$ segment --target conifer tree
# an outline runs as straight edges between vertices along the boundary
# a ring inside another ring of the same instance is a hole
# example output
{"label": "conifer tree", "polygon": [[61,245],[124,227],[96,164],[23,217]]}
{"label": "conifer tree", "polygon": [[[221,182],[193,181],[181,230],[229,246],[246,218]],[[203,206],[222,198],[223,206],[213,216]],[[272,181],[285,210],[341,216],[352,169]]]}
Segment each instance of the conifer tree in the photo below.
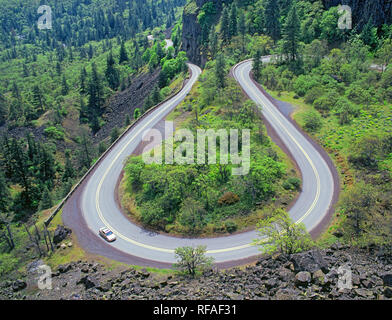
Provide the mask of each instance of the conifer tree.
{"label": "conifer tree", "polygon": [[300,23],[297,12],[296,3],[294,2],[288,13],[284,27],[283,32],[283,38],[282,45],[283,53],[287,55],[289,61],[294,61],[297,59],[300,34]]}
{"label": "conifer tree", "polygon": [[34,106],[41,111],[43,110],[43,96],[40,89],[38,85],[35,85],[32,90],[32,95],[33,101],[32,101]]}
{"label": "conifer tree", "polygon": [[2,213],[6,213],[9,211],[9,207],[11,203],[11,197],[8,185],[4,174],[3,171],[0,171],[0,214]]}
{"label": "conifer tree", "polygon": [[123,40],[121,43],[120,54],[119,61],[119,65],[120,64],[129,60],[128,55],[126,51],[125,44]]}
{"label": "conifer tree", "polygon": [[224,43],[228,43],[230,40],[230,28],[229,11],[227,7],[225,6],[222,12],[221,21],[221,31],[222,39]]}
{"label": "conifer tree", "polygon": [[134,120],[136,120],[140,117],[141,113],[140,109],[138,108],[137,107],[134,111]]}
{"label": "conifer tree", "polygon": [[253,64],[253,72],[255,80],[258,81],[260,80],[261,70],[262,66],[261,55],[261,51],[259,50],[257,50],[254,57]]}
{"label": "conifer tree", "polygon": [[62,87],[61,94],[64,96],[68,94],[69,90],[69,89],[66,78],[65,79],[65,75],[63,75],[62,80]]}
{"label": "conifer tree", "polygon": [[158,86],[155,86],[152,94],[152,101],[153,105],[155,105],[159,103],[160,101],[160,91]]}
{"label": "conifer tree", "polygon": [[238,20],[237,13],[237,7],[235,3],[233,3],[231,7],[229,21],[229,27],[230,39],[238,34],[238,23],[237,18]]}
{"label": "conifer tree", "polygon": [[85,68],[84,66],[81,70],[80,77],[80,92],[81,94],[85,94],[87,91],[86,85],[87,73]]}
{"label": "conifer tree", "polygon": [[111,136],[111,143],[114,143],[116,141],[120,134],[120,132],[117,126],[116,126],[112,129],[111,133],[110,138]]}
{"label": "conifer tree", "polygon": [[215,70],[216,79],[217,79],[218,88],[224,88],[226,83],[225,79],[226,75],[225,68],[225,60],[223,54],[219,54],[217,57],[216,61]]}
{"label": "conifer tree", "polygon": [[8,108],[7,101],[1,93],[0,94],[0,126],[4,124],[6,120],[8,112]]}
{"label": "conifer tree", "polygon": [[75,177],[75,173],[73,165],[70,158],[70,152],[71,151],[67,150],[65,152],[65,166],[63,175],[62,179],[63,181],[67,181],[69,178],[73,178]]}
{"label": "conifer tree", "polygon": [[124,124],[126,127],[130,125],[131,122],[130,117],[127,113]]}
{"label": "conifer tree", "polygon": [[245,15],[243,11],[242,10],[239,16],[238,26],[238,30],[241,36],[242,48],[242,53],[244,53],[245,49],[245,44],[246,30],[246,26]]}
{"label": "conifer tree", "polygon": [[98,73],[95,62],[92,65],[92,71],[91,78],[89,84],[89,93],[88,108],[92,114],[93,113],[100,114],[102,110],[103,90],[99,74]]}
{"label": "conifer tree", "polygon": [[110,52],[107,59],[107,62],[105,74],[108,82],[111,89],[116,90],[119,86],[120,83],[119,74],[115,66],[115,62],[113,57],[112,52]]}
{"label": "conifer tree", "polygon": [[210,34],[209,37],[209,48],[212,60],[213,59],[214,59],[216,54],[218,50],[218,36],[214,28],[211,28]]}
{"label": "conifer tree", "polygon": [[266,31],[267,35],[268,35],[275,41],[279,40],[281,30],[280,29],[280,21],[279,23],[280,16],[280,12],[278,4],[278,0],[267,0],[265,7],[265,11]]}
{"label": "conifer tree", "polygon": [[42,194],[42,198],[40,204],[40,209],[43,210],[50,208],[53,206],[53,202],[51,194],[48,189],[47,186],[44,186],[43,192]]}

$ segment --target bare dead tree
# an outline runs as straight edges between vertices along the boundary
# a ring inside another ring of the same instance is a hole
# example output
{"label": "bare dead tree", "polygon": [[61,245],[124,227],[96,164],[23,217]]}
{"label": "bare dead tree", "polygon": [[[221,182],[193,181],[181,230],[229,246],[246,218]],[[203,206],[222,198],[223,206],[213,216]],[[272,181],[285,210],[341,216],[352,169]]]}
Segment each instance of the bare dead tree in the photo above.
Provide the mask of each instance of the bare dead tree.
{"label": "bare dead tree", "polygon": [[36,236],[38,240],[42,240],[41,239],[39,232],[35,223],[34,224],[35,229],[36,233]]}
{"label": "bare dead tree", "polygon": [[6,226],[8,234],[8,238],[11,245],[10,249],[12,250],[15,246],[14,240],[12,232],[10,223],[6,223]]}
{"label": "bare dead tree", "polygon": [[34,243],[33,239],[26,224],[23,224],[25,228],[25,229],[28,234],[30,241]]}
{"label": "bare dead tree", "polygon": [[51,251],[53,252],[55,251],[53,243],[51,237],[50,233],[45,224],[44,225],[44,231],[46,234],[49,241],[50,247],[51,247]]}
{"label": "bare dead tree", "polygon": [[24,224],[25,230],[27,231],[29,238],[31,242],[36,248],[40,258],[43,254],[41,248],[39,244],[39,239],[38,241],[37,237],[32,237],[32,236],[26,224]]}
{"label": "bare dead tree", "polygon": [[44,228],[43,232],[43,236],[46,246],[48,254],[50,250],[48,243],[47,238],[47,236]]}

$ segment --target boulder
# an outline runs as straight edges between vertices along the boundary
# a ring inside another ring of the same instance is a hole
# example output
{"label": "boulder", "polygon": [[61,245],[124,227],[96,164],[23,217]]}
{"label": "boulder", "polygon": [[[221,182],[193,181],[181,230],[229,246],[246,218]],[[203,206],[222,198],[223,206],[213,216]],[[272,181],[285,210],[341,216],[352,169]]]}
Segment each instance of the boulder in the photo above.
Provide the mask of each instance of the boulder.
{"label": "boulder", "polygon": [[82,267],[81,270],[82,273],[89,273],[89,270],[90,272],[88,265],[87,267],[86,265]]}
{"label": "boulder", "polygon": [[322,287],[326,284],[326,277],[322,270],[319,269],[312,274],[312,278],[314,283],[315,284]]}
{"label": "boulder", "polygon": [[103,284],[99,284],[101,285],[97,286],[97,289],[102,292],[108,292],[111,288],[112,287],[110,283],[111,282],[106,282]]}
{"label": "boulder", "polygon": [[392,287],[392,273],[390,272],[389,272],[382,274],[382,276],[381,277],[383,281],[383,285],[385,286]]}
{"label": "boulder", "polygon": [[71,265],[70,264],[66,264],[64,265],[59,265],[58,268],[59,273],[64,273],[68,272],[71,268]]}
{"label": "boulder", "polygon": [[357,288],[359,289],[355,289],[354,291],[357,296],[367,299],[373,298],[373,292],[369,290],[362,288]]}
{"label": "boulder", "polygon": [[284,288],[278,290],[273,298],[273,299],[278,300],[298,300],[300,297],[299,292],[296,291],[296,290],[288,288]]}
{"label": "boulder", "polygon": [[65,227],[61,225],[58,225],[54,233],[53,240],[54,243],[57,244],[58,244],[65,239],[68,235],[72,233],[72,230]]}
{"label": "boulder", "polygon": [[286,282],[290,281],[293,277],[294,276],[293,272],[288,269],[284,268],[281,268],[279,271],[279,279],[284,282]]}
{"label": "boulder", "polygon": [[76,283],[79,284],[83,284],[85,286],[86,290],[91,288],[98,287],[99,287],[99,282],[94,277],[88,276],[84,276]]}
{"label": "boulder", "polygon": [[384,292],[385,297],[390,298],[392,298],[392,288],[390,287],[385,287]]}
{"label": "boulder", "polygon": [[279,281],[273,278],[269,279],[265,282],[265,286],[268,290],[272,290],[270,289],[277,287],[279,285]]}
{"label": "boulder", "polygon": [[307,286],[310,284],[311,280],[311,275],[309,272],[305,271],[300,271],[302,272],[297,273],[295,277],[295,282],[296,286]]}
{"label": "boulder", "polygon": [[14,281],[12,285],[12,288],[14,292],[15,292],[25,289],[27,287],[27,283],[24,281],[20,279],[19,279],[15,281]]}
{"label": "boulder", "polygon": [[138,275],[142,277],[142,278],[146,278],[150,276],[150,274],[147,270],[147,269],[144,268],[138,271]]}
{"label": "boulder", "polygon": [[295,254],[292,255],[290,260],[293,263],[295,272],[307,271],[308,272],[314,272],[318,270],[322,270],[324,272],[328,272],[328,265],[321,254],[319,250],[312,250],[307,252]]}

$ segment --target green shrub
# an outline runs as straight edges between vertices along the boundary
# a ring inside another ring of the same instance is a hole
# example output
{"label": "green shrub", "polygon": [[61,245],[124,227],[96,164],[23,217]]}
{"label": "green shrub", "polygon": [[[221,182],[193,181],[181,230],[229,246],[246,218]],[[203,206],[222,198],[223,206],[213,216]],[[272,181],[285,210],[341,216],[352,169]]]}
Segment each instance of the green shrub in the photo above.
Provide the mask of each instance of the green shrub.
{"label": "green shrub", "polygon": [[227,232],[232,233],[236,231],[238,227],[236,223],[235,222],[231,220],[227,220],[226,222],[225,220],[225,230],[226,228]]}
{"label": "green shrub", "polygon": [[384,96],[388,103],[392,103],[392,87],[390,87],[386,89],[385,92]]}
{"label": "green shrub", "polygon": [[301,97],[305,96],[309,90],[320,85],[321,81],[319,77],[307,75],[301,75],[295,80],[294,85],[294,89],[295,93],[299,95]]}
{"label": "green shrub", "polygon": [[58,140],[64,140],[64,136],[65,136],[64,132],[56,127],[52,126],[45,128],[44,131],[45,135],[51,138]]}
{"label": "green shrub", "polygon": [[322,122],[320,114],[316,111],[311,110],[311,111],[306,112],[304,115],[304,128],[312,132],[316,132],[321,129],[322,125]]}
{"label": "green shrub", "polygon": [[327,93],[320,97],[315,100],[314,99],[313,106],[318,110],[327,112],[334,109],[339,98],[339,93],[335,90],[331,90],[327,92]]}
{"label": "green shrub", "polygon": [[341,97],[337,102],[336,105],[336,112],[339,116],[339,120],[341,125],[347,124],[350,123],[352,118],[354,117],[358,117],[359,115],[359,111],[358,107],[354,105],[346,98]]}
{"label": "green shrub", "polygon": [[286,180],[283,184],[284,185],[282,185],[285,190],[291,190],[292,189],[292,185]]}
{"label": "green shrub", "polygon": [[283,184],[283,188],[287,190],[299,190],[301,185],[301,180],[297,178],[293,177],[288,178]]}
{"label": "green shrub", "polygon": [[0,276],[2,276],[10,272],[15,269],[15,268],[18,263],[19,262],[17,258],[13,257],[12,254],[5,253],[1,253],[3,254],[0,254]]}
{"label": "green shrub", "polygon": [[319,98],[323,95],[324,91],[322,87],[313,87],[313,88],[309,90],[305,96],[305,102],[309,104],[312,104],[315,100]]}

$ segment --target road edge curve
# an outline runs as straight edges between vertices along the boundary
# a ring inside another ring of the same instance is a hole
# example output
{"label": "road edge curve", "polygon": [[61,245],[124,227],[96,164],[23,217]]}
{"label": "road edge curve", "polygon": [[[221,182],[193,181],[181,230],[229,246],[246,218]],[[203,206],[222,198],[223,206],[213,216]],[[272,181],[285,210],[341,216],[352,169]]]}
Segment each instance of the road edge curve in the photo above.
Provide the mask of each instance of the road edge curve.
{"label": "road edge curve", "polygon": [[[334,184],[332,200],[327,212],[321,221],[314,227],[310,230],[308,230],[313,239],[318,238],[328,227],[335,211],[335,207],[339,199],[341,189],[340,182],[340,177],[337,169],[327,151],[319,144],[306,132],[302,128],[292,117],[293,111],[288,115],[284,114],[276,103],[276,100],[266,91],[262,85],[255,80],[252,71],[249,76],[251,80],[256,87],[287,120],[293,125],[318,152],[326,163],[332,175]],[[273,127],[265,117],[261,117],[263,121],[270,133],[268,134],[273,142],[277,144],[289,157],[296,167],[298,167],[295,159],[285,144],[280,138]],[[248,59],[238,63],[231,68],[229,75],[235,79],[234,74],[236,68],[245,63],[252,61],[254,59]],[[238,82],[237,82],[245,96],[251,99],[246,92]],[[290,205],[292,206],[296,203],[296,198]],[[264,56],[261,58],[273,57],[270,55],[268,56]],[[299,170],[302,176],[304,174]]]}

